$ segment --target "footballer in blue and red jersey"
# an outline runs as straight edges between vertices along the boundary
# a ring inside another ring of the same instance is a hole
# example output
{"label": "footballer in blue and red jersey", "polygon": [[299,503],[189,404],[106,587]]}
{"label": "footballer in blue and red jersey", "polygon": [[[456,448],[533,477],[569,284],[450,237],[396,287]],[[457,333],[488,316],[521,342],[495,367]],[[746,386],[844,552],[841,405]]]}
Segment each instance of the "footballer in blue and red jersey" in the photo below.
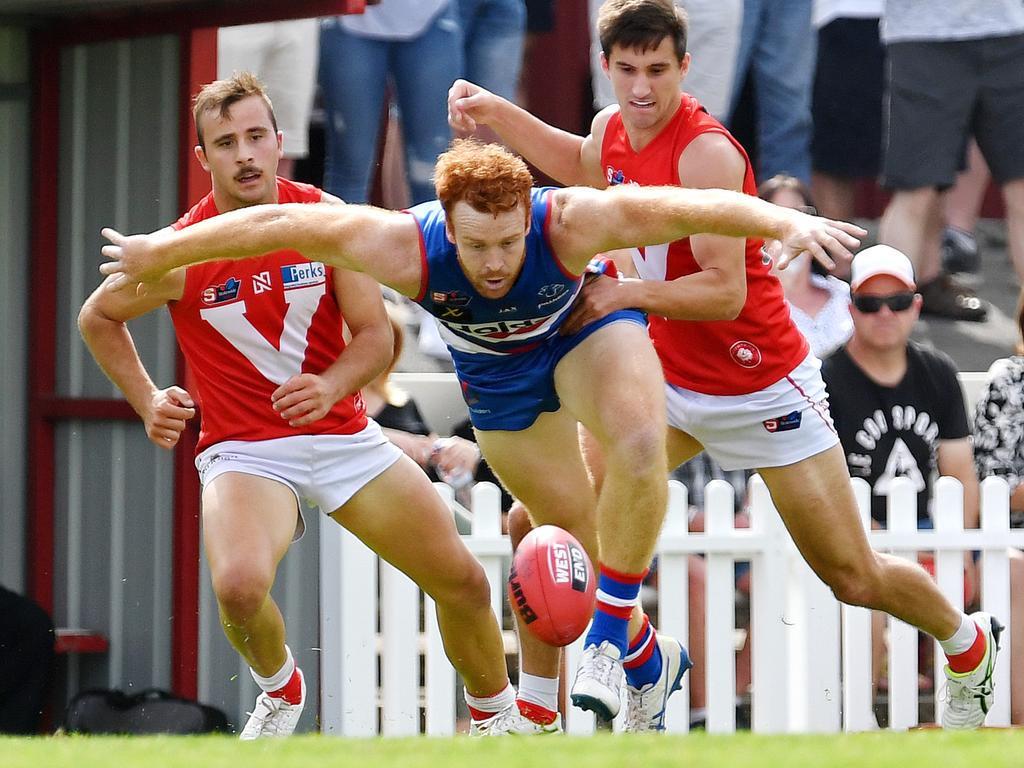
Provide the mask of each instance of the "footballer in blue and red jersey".
{"label": "footballer in blue and red jersey", "polygon": [[572,273],[554,251],[548,237],[552,188],[534,188],[531,193],[531,227],[526,235],[525,256],[520,272],[509,292],[499,299],[484,298],[475,290],[459,264],[455,245],[447,238],[445,211],[436,200],[409,209],[420,227],[423,273],[420,294],[414,299],[437,320],[441,336],[450,350],[472,422],[477,429],[518,431],[530,427],[540,413],[557,411],[561,405],[554,386],[554,369],[562,358],[598,328],[620,320],[645,324],[645,317],[636,310],[619,310],[589,325],[574,335],[561,336],[558,329],[568,316],[583,284],[583,275]]}

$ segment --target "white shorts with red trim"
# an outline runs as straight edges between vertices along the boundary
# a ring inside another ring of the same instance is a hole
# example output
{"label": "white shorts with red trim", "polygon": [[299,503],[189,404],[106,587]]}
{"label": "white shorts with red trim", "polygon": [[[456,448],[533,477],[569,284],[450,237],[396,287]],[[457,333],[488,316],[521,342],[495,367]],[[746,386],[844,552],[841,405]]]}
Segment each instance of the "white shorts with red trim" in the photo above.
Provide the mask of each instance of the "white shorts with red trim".
{"label": "white shorts with red trim", "polygon": [[829,413],[827,392],[820,374],[821,362],[811,353],[784,378],[761,390],[748,394],[732,396],[709,395],[666,384],[668,424],[693,436],[725,470],[750,469],[787,466],[825,451],[838,443],[839,439]]}
{"label": "white shorts with red trim", "polygon": [[287,486],[295,495],[299,511],[293,540],[298,540],[306,529],[301,509],[303,501],[330,514],[345,504],[368,483],[383,472],[402,456],[401,450],[388,440],[376,422],[369,420],[367,426],[359,432],[351,435],[303,435],[259,441],[226,441],[212,445],[197,456],[195,462],[204,488],[225,472],[234,472],[268,478]]}

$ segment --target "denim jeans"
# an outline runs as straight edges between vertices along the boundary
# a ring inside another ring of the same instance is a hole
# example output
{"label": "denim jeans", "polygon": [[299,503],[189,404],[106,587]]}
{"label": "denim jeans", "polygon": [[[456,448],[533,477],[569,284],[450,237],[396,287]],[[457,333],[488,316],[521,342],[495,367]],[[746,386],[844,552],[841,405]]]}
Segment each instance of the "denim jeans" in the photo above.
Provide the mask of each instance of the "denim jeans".
{"label": "denim jeans", "polygon": [[344,30],[335,16],[321,20],[320,87],[325,116],[325,158],[324,189],[348,202],[363,203],[368,200],[381,131],[386,87],[390,80],[401,116],[406,167],[413,205],[435,197],[432,179],[436,157],[447,148],[451,135],[447,121],[447,92],[452,82],[462,73],[462,36],[452,4],[417,38],[406,40],[382,40],[353,35]]}
{"label": "denim jeans", "polygon": [[458,0],[458,10],[464,37],[464,77],[498,95],[510,100],[514,100],[521,70],[526,21],[525,0]]}
{"label": "denim jeans", "polygon": [[746,0],[730,115],[734,113],[749,69],[753,74],[757,105],[758,161],[756,175],[759,183],[781,172],[792,174],[806,183],[810,183],[810,146],[812,123],[810,107],[816,51],[816,35],[811,26],[811,0]]}

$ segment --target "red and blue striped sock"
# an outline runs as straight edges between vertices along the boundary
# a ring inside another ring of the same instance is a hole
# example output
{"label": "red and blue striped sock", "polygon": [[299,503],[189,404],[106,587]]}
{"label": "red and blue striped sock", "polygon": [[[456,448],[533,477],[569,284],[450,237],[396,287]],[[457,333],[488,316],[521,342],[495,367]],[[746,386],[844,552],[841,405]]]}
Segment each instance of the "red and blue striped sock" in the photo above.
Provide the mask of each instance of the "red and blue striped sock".
{"label": "red and blue striped sock", "polygon": [[630,686],[637,689],[657,681],[662,673],[662,656],[657,641],[657,634],[647,615],[644,613],[644,620],[639,632],[630,642],[623,664],[627,681]]}
{"label": "red and blue striped sock", "polygon": [[593,620],[585,641],[585,646],[600,645],[603,641],[607,641],[619,649],[621,657],[625,657],[628,645],[627,627],[632,610],[637,601],[641,585],[647,571],[636,574],[624,574],[601,563],[599,573],[596,609]]}

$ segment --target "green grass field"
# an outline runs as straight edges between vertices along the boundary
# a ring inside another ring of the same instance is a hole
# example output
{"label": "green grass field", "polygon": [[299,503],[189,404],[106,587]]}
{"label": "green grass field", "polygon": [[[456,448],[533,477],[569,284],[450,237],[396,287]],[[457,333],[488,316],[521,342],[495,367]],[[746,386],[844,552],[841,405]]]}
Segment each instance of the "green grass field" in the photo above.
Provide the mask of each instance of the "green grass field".
{"label": "green grass field", "polygon": [[155,768],[163,766],[246,768],[322,768],[339,764],[356,768],[521,768],[534,766],[604,768],[803,768],[995,768],[1024,766],[1024,732],[1007,730],[960,733],[933,731],[822,736],[759,736],[754,734],[622,737],[605,734],[589,738],[558,737],[482,739],[399,739],[355,740],[313,736],[243,744],[230,737],[88,737],[0,738],[0,767],[5,768]]}

